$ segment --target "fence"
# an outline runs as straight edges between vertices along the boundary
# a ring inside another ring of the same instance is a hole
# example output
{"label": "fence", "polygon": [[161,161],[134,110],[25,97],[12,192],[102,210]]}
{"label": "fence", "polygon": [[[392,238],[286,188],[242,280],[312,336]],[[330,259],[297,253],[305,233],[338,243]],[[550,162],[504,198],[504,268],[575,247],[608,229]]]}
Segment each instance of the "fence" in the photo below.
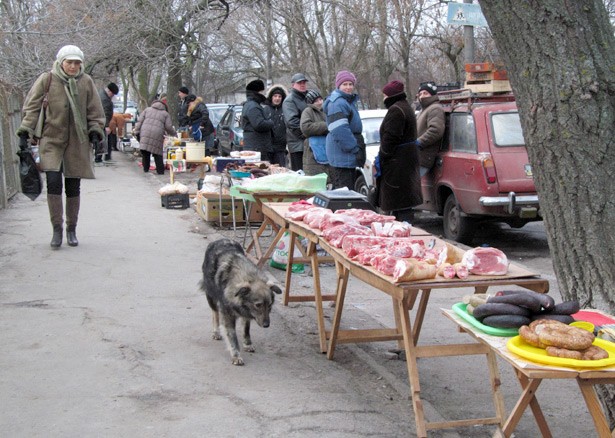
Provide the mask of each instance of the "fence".
{"label": "fence", "polygon": [[5,209],[10,199],[20,191],[19,170],[19,159],[16,153],[18,148],[18,140],[15,133],[21,121],[21,94],[0,85],[0,190],[0,209]]}

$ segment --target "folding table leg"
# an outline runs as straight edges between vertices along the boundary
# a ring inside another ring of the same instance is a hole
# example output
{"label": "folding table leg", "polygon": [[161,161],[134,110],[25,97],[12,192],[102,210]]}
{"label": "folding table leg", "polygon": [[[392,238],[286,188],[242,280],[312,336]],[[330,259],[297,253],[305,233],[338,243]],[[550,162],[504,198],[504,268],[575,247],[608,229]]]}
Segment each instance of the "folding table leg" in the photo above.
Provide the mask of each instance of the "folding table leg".
{"label": "folding table leg", "polygon": [[584,398],[589,412],[593,419],[597,433],[600,438],[608,438],[615,437],[615,430],[611,431],[599,401],[592,383],[582,379],[576,378],[577,382]]}

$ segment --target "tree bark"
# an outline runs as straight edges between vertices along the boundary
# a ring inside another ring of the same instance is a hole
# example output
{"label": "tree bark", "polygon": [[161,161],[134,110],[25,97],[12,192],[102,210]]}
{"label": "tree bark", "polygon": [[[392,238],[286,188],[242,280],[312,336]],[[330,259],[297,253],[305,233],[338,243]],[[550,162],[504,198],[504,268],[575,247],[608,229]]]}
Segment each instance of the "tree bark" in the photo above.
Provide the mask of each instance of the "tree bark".
{"label": "tree bark", "polygon": [[[538,192],[557,279],[563,300],[578,299],[583,307],[595,308],[615,314],[615,96],[615,38],[604,3],[600,0],[481,0],[481,6],[501,55],[505,61],[512,87],[516,96],[528,151]],[[615,423],[615,391],[612,386],[602,386],[599,392],[612,428]]]}

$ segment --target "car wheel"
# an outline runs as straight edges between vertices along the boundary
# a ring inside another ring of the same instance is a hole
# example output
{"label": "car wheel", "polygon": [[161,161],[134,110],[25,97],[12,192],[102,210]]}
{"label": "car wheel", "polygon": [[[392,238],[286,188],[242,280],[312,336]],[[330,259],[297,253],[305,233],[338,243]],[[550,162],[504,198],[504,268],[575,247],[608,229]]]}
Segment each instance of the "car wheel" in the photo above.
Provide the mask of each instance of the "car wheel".
{"label": "car wheel", "polygon": [[462,211],[457,202],[455,197],[452,193],[447,199],[444,206],[443,221],[444,235],[449,239],[466,244],[470,244],[472,240],[474,232],[474,221],[470,218],[463,216]]}
{"label": "car wheel", "polygon": [[356,179],[354,189],[357,192],[367,197],[369,189],[365,180],[364,176],[361,175]]}

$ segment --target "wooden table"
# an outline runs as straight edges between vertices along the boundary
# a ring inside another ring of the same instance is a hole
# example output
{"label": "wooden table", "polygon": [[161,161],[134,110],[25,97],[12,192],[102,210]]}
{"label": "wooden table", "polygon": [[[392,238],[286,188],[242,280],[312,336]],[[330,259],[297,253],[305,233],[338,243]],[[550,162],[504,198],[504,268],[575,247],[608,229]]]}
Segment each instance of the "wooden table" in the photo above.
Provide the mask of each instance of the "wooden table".
{"label": "wooden table", "polygon": [[[245,248],[246,254],[261,268],[270,257],[276,245],[283,235],[287,228],[286,220],[282,217],[276,216],[270,216],[265,213],[264,202],[274,202],[279,203],[284,201],[289,202],[309,198],[315,194],[313,192],[291,191],[287,192],[281,191],[262,191],[258,192],[247,190],[241,187],[237,187],[237,191],[242,195],[244,200],[253,198],[253,202],[264,214],[264,219],[257,230],[253,232],[248,221],[246,224],[246,229],[250,234],[250,241]],[[269,226],[276,234],[273,241],[269,246],[264,253],[260,243],[260,238]],[[246,214],[248,218],[252,205],[248,204]]]}
{"label": "wooden table", "polygon": [[[451,310],[443,309],[443,313],[457,325],[459,329],[471,335],[478,343],[467,345],[483,345],[502,358],[512,366],[523,391],[510,414],[504,419],[498,432],[501,436],[510,437],[514,431],[523,413],[529,406],[543,437],[552,437],[550,430],[536,396],[537,391],[543,379],[574,379],[577,383],[589,412],[592,417],[599,438],[610,438],[615,437],[615,430],[611,431],[606,418],[594,389],[595,384],[615,384],[615,366],[598,369],[587,368],[581,370],[537,364],[524,359],[509,351],[505,345],[510,338],[491,336],[481,332],[463,320]],[[503,404],[498,381],[492,387],[494,399]],[[496,361],[489,361],[490,374],[498,373]]]}
{"label": "wooden table", "polygon": [[[202,180],[205,176],[205,171],[206,171],[205,167],[206,163],[211,168],[213,164],[212,157],[203,157],[202,159],[196,160],[190,160],[184,159],[187,168],[189,164],[197,164],[197,167],[200,168],[200,172],[199,176]],[[170,166],[170,183],[173,184],[174,182],[174,175],[175,173],[172,166]]]}
{"label": "wooden table", "polygon": [[[476,293],[484,293],[491,287],[518,286],[541,293],[547,293],[549,288],[548,282],[532,272],[511,262],[508,275],[491,277],[470,275],[466,280],[439,278],[408,283],[395,283],[392,277],[384,275],[371,267],[364,266],[348,258],[342,250],[334,247],[320,237],[320,232],[309,227],[302,222],[285,220],[285,225],[297,235],[311,238],[326,251],[335,262],[337,279],[335,297],[335,311],[331,329],[327,331],[325,327],[320,288],[315,286],[316,304],[321,351],[326,352],[328,359],[333,359],[337,343],[349,343],[387,341],[395,340],[406,351],[407,364],[417,435],[421,437],[427,437],[427,430],[461,427],[478,424],[502,424],[504,413],[504,406],[494,397],[496,415],[492,417],[436,422],[426,422],[422,404],[417,359],[423,358],[485,354],[489,361],[495,361],[495,356],[487,346],[479,344],[470,347],[466,344],[419,346],[418,340],[432,290],[472,287]],[[394,315],[396,327],[348,330],[340,329],[348,280],[351,274],[356,278],[385,293],[392,298]],[[264,204],[263,211],[266,216],[275,217],[280,223],[284,213],[284,206]],[[427,241],[435,238],[427,233],[415,237]],[[492,382],[499,381],[499,375],[491,375]],[[417,303],[413,322],[410,314]],[[436,239],[438,245],[444,244],[441,240]],[[313,265],[314,272],[318,269],[317,265]]]}
{"label": "wooden table", "polygon": [[[337,294],[329,294],[323,295],[321,287],[319,269],[320,264],[335,262],[331,255],[319,256],[317,252],[318,245],[321,239],[322,231],[307,227],[302,222],[290,220],[285,217],[290,206],[288,202],[283,203],[265,202],[262,206],[264,215],[285,230],[290,232],[289,258],[286,271],[285,287],[283,297],[283,304],[287,306],[289,302],[315,302],[316,306],[320,345],[322,353],[327,352],[326,332],[324,324],[323,301],[335,301]],[[312,271],[314,295],[299,295],[290,293],[292,274],[291,267],[293,263],[310,263]],[[308,243],[306,251],[301,258],[294,257],[294,247],[302,239],[306,239]],[[430,236],[429,232],[413,226],[412,236]]]}

